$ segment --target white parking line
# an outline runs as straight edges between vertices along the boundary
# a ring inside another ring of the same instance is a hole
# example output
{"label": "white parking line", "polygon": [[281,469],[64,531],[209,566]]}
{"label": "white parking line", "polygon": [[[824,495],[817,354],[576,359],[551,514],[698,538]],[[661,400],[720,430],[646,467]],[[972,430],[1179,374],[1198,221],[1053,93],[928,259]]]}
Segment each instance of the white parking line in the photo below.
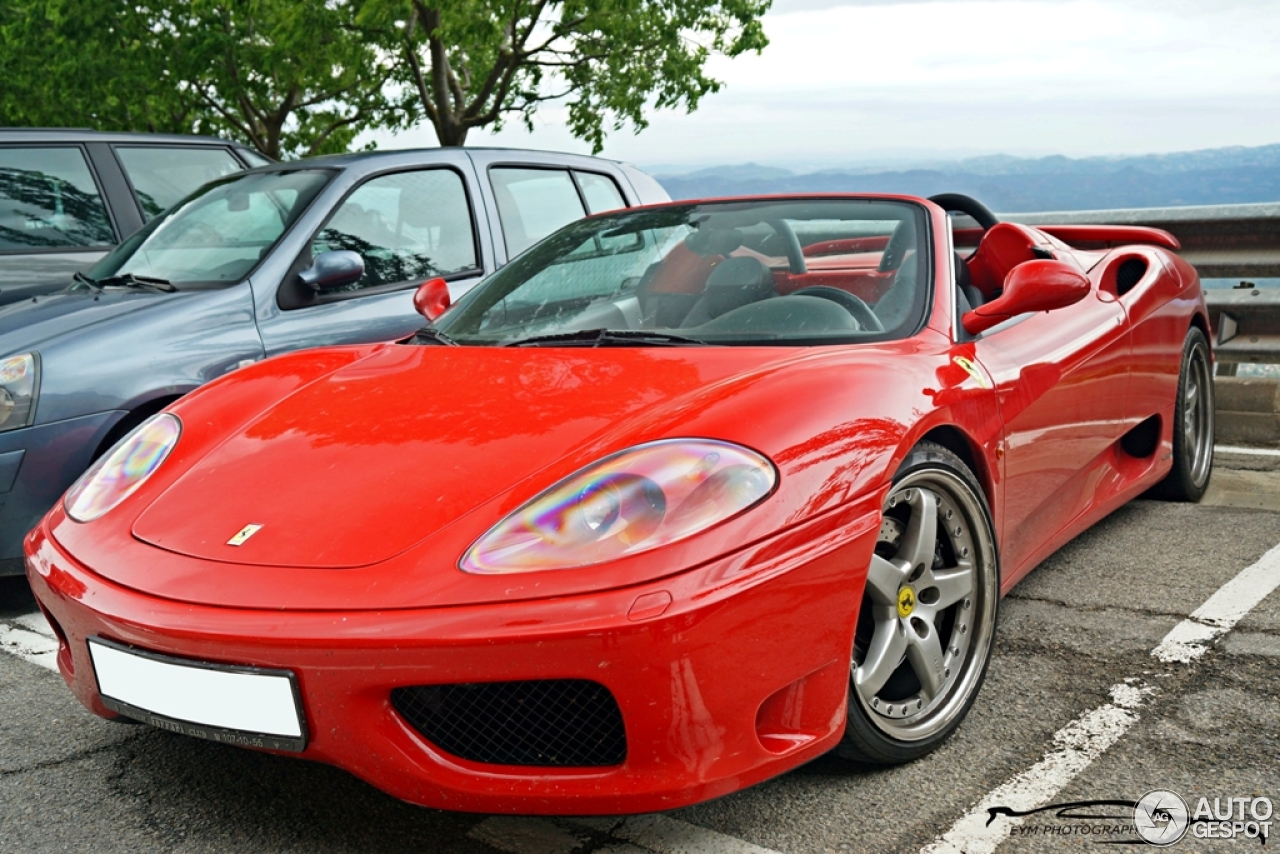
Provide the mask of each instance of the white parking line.
{"label": "white parking line", "polygon": [[57,672],[56,659],[58,644],[43,615],[38,613],[20,616],[12,620],[16,625],[0,622],[0,650],[50,670]]}
{"label": "white parking line", "polygon": [[[1033,767],[1013,777],[989,793],[947,831],[923,849],[920,854],[992,854],[1023,819],[988,813],[989,807],[1004,806],[1020,811],[1042,807],[1139,721],[1137,710],[1155,689],[1134,678],[1111,688],[1113,702],[1084,713],[1054,735],[1055,748]],[[1191,616],[1174,627],[1150,654],[1165,663],[1189,664],[1202,656],[1213,641],[1226,634],[1249,612],[1280,585],[1280,544],[1214,592]]]}
{"label": "white parking line", "polygon": [[1215,445],[1215,453],[1224,453],[1261,456],[1280,456],[1280,450],[1274,449],[1245,447],[1237,446]]}
{"label": "white parking line", "polygon": [[19,616],[10,620],[16,625],[51,639],[55,639],[54,633],[43,613],[37,610],[36,612]]}
{"label": "white parking line", "polygon": [[1280,585],[1280,545],[1278,545],[1218,590],[1184,621],[1175,626],[1152,652],[1153,656],[1166,663],[1189,663],[1202,656],[1215,639],[1228,632],[1248,613]]}

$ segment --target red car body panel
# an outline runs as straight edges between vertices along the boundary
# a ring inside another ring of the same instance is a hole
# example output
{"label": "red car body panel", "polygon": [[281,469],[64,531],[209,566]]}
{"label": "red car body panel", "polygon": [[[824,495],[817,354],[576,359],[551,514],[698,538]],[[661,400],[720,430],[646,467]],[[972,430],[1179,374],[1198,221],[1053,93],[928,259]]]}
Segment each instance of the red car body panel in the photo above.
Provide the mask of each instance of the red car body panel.
{"label": "red car body panel", "polygon": [[[58,665],[81,703],[106,717],[84,640],[94,635],[181,658],[290,670],[297,675],[311,738],[302,756],[334,763],[406,801],[448,809],[497,812],[609,814],[668,809],[723,795],[789,769],[833,747],[844,731],[853,629],[884,499],[900,461],[927,435],[968,457],[993,512],[1005,592],[1055,548],[1168,473],[1181,346],[1190,324],[1208,325],[1195,271],[1165,249],[1147,245],[1078,253],[1033,228],[1010,229],[1009,246],[969,260],[975,273],[991,276],[1040,244],[1089,275],[1092,291],[1077,305],[1018,318],[968,341],[960,329],[947,215],[931,203],[929,208],[934,300],[917,335],[886,343],[811,347],[573,349],[365,346],[292,354],[237,371],[175,403],[184,434],[168,459],[127,501],[90,524],[77,523],[58,506],[28,538],[28,576],[62,643]],[[499,519],[586,464],[639,443],[674,437],[706,437],[738,443],[770,458],[780,474],[775,492],[758,507],[661,550],[571,570],[488,576],[459,572],[458,557]],[[608,687],[626,723],[627,759],[609,768],[557,769],[484,765],[452,757],[423,738],[391,707],[390,691],[406,684],[585,678]],[[822,248],[812,276],[876,275],[839,262],[840,253],[879,249],[850,243]],[[1155,425],[1151,453],[1131,456],[1120,440],[1145,422]],[[267,525],[245,548],[227,553],[226,539],[249,521]],[[1127,260],[1146,265],[1138,283],[1119,284]]]}

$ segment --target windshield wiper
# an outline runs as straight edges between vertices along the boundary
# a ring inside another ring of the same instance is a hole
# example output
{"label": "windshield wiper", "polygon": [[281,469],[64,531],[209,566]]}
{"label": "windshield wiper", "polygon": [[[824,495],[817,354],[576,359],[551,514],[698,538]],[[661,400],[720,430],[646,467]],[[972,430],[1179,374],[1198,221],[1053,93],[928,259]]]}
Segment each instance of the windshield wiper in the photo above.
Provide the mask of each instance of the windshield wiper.
{"label": "windshield wiper", "polygon": [[458,342],[453,339],[444,333],[431,326],[427,326],[420,329],[410,338],[408,343],[413,344],[434,344],[450,346],[459,346]]}
{"label": "windshield wiper", "polygon": [[86,286],[95,293],[101,293],[103,289],[100,283],[83,272],[75,272],[72,277],[74,283],[78,284],[82,284]]}
{"label": "windshield wiper", "polygon": [[167,279],[145,276],[141,276],[131,273],[102,278],[96,282],[99,288],[116,287],[148,289],[169,293],[178,291],[176,287]]}
{"label": "windshield wiper", "polygon": [[601,328],[569,332],[540,335],[508,342],[503,346],[586,345],[595,347],[613,345],[642,345],[646,344],[662,346],[707,346],[708,342],[685,336],[656,331],[634,330],[615,330]]}

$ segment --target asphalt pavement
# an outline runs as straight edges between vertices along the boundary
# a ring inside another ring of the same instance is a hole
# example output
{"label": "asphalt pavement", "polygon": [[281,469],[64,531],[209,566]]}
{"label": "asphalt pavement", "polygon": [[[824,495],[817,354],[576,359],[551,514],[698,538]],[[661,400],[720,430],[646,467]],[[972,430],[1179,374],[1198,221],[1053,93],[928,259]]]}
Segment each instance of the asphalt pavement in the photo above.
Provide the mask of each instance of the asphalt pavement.
{"label": "asphalt pavement", "polygon": [[[1249,810],[1280,806],[1280,592],[1258,595],[1280,570],[1280,507],[1280,455],[1224,455],[1206,503],[1193,506],[1141,500],[1130,503],[1052,556],[1015,589],[1002,605],[997,646],[981,696],[960,731],[934,754],[903,767],[876,770],[825,757],[784,776],[714,802],[657,816],[577,821],[457,814],[404,805],[335,768],[187,738],[147,727],[101,721],[83,709],[50,668],[30,593],[21,579],[0,579],[0,650],[0,716],[0,852],[459,852],[525,854],[806,854],[810,852],[1027,852],[1081,850],[1136,839],[1133,808],[1107,805],[1029,812],[1044,805],[1100,801],[1132,802],[1161,789],[1180,795],[1190,813],[1203,806],[1244,810],[1238,839],[1209,839],[1233,821],[1194,820],[1175,851],[1253,851],[1262,841],[1248,837]],[[988,825],[991,807],[1006,809]]]}

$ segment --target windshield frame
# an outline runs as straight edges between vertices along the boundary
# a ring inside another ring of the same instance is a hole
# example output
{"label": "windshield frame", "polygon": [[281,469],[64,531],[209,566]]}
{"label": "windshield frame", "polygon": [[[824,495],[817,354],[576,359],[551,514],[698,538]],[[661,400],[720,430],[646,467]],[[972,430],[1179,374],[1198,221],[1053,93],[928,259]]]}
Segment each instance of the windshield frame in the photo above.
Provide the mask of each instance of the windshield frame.
{"label": "windshield frame", "polygon": [[[810,203],[855,203],[900,205],[912,209],[916,233],[915,247],[921,258],[916,259],[918,280],[910,311],[903,323],[882,333],[794,337],[748,338],[713,337],[696,346],[744,346],[799,347],[842,346],[904,340],[918,336],[929,323],[934,305],[938,264],[933,216],[922,200],[908,196],[859,194],[790,194],[762,197],[736,197],[708,200],[675,201],[593,214],[565,226],[534,244],[460,298],[433,326],[452,337],[462,346],[507,346],[518,342],[520,338],[480,339],[471,334],[456,332],[456,326],[471,315],[487,294],[514,279],[516,283],[492,304],[517,290],[527,281],[574,249],[557,249],[556,245],[582,229],[598,235],[607,230],[599,221],[698,209],[790,205]],[[655,332],[696,336],[689,328],[665,327]],[[661,346],[637,341],[634,346]]]}
{"label": "windshield frame", "polygon": [[[168,222],[191,202],[223,185],[257,176],[274,174],[283,175],[301,172],[317,173],[323,176],[323,180],[316,188],[310,199],[293,213],[292,219],[262,252],[256,261],[237,278],[222,280],[213,279],[205,280],[198,279],[170,282],[179,291],[218,290],[237,285],[247,280],[269,259],[274,255],[277,248],[297,227],[317,201],[333,183],[342,170],[327,166],[308,166],[300,168],[282,168],[278,163],[271,166],[239,171],[207,183],[200,187],[171,207],[155,217],[94,263],[84,274],[94,279],[105,279],[116,275],[146,240],[163,224]],[[74,280],[67,288],[73,290],[83,286]],[[115,270],[109,273],[100,271],[115,264]]]}

